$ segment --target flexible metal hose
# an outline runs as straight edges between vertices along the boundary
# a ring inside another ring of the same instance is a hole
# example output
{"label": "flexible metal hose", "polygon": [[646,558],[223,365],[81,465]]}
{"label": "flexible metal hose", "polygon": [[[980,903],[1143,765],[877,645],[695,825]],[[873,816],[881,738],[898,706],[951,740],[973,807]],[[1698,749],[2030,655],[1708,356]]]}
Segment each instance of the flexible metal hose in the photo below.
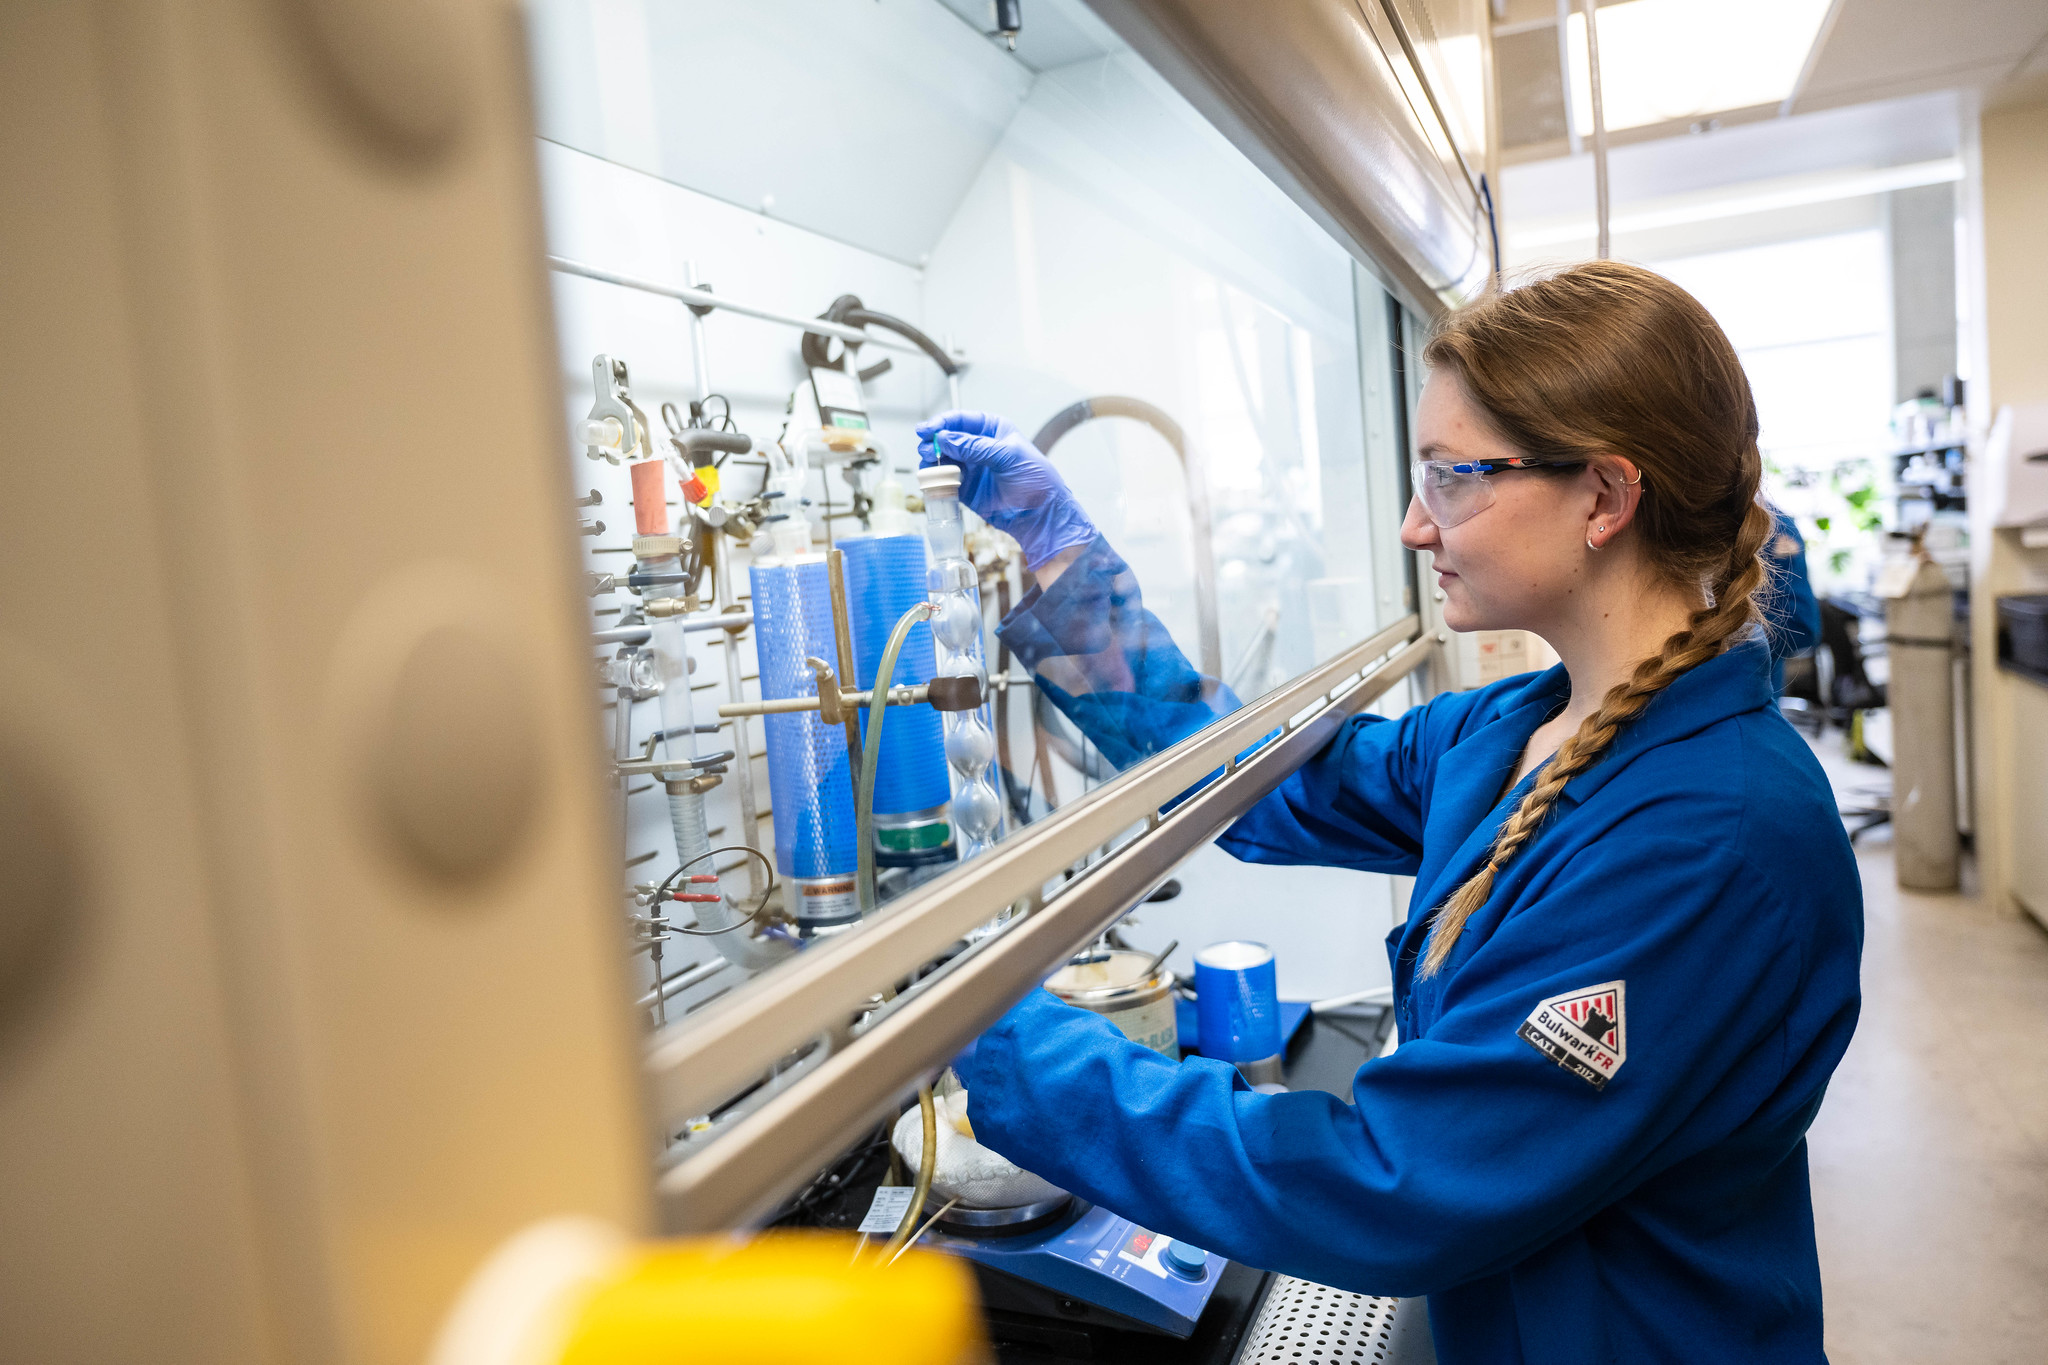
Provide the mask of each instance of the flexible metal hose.
{"label": "flexible metal hose", "polygon": [[936,1110],[932,1088],[929,1084],[919,1086],[918,1095],[921,1115],[922,1143],[918,1177],[914,1186],[912,1200],[897,1230],[883,1249],[882,1256],[884,1265],[905,1245],[917,1225],[929,1196],[935,1174],[937,1125]]}
{"label": "flexible metal hose", "polygon": [[857,892],[861,915],[871,914],[876,907],[873,817],[873,799],[887,697],[897,659],[912,627],[932,614],[933,607],[928,600],[911,607],[897,622],[889,637],[875,675],[856,797],[857,851]]}
{"label": "flexible metal hose", "polygon": [[[905,612],[891,632],[874,678],[856,800],[859,905],[863,914],[872,913],[876,902],[873,836],[873,795],[888,694],[896,662],[912,627],[932,614],[932,604],[922,601]],[[918,1174],[908,1210],[882,1253],[884,1265],[903,1248],[916,1228],[928,1199],[936,1170],[937,1118],[932,1088],[929,1084],[918,1087],[922,1140]]]}

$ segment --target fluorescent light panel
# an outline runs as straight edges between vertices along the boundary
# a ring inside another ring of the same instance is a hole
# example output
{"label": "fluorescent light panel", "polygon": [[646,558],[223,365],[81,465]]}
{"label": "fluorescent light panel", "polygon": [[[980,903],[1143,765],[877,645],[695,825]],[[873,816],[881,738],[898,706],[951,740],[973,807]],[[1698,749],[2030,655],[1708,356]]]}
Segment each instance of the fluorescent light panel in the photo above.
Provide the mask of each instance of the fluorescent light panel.
{"label": "fluorescent light panel", "polygon": [[[1631,0],[1598,8],[1604,117],[1609,130],[1620,130],[1780,102],[1792,93],[1829,9],[1830,0]],[[1580,135],[1589,137],[1593,126],[1584,14],[1574,7],[1569,19],[1573,116]]]}
{"label": "fluorescent light panel", "polygon": [[[1960,180],[1964,174],[1960,160],[1951,157],[1924,162],[1819,176],[1787,177],[1778,182],[1758,182],[1730,188],[1716,196],[1688,195],[1677,200],[1627,207],[1611,214],[1610,229],[1616,235],[1750,215]],[[1595,220],[1589,218],[1535,223],[1524,229],[1509,229],[1510,246],[1520,250],[1593,240],[1598,229]]]}

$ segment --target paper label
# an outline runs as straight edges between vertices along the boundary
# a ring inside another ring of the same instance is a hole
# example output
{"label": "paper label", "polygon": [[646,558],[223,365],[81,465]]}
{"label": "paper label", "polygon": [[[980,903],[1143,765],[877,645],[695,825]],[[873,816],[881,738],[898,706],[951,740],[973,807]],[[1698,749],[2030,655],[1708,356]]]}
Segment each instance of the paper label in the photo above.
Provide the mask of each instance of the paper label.
{"label": "paper label", "polygon": [[908,1186],[884,1186],[877,1189],[874,1200],[858,1228],[859,1232],[865,1234],[893,1234],[901,1224],[912,1202],[915,1188]]}
{"label": "paper label", "polygon": [[1106,1015],[1131,1040],[1175,1060],[1179,1059],[1176,1013],[1173,997],[1169,994],[1161,999]]}

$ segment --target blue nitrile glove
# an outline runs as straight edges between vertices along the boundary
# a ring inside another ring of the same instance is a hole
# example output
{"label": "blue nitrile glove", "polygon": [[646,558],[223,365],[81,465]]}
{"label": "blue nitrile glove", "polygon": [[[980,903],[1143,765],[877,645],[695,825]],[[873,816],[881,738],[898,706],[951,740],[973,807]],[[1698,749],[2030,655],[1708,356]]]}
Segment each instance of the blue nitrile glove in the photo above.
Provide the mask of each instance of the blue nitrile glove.
{"label": "blue nitrile glove", "polygon": [[928,467],[943,458],[962,467],[961,500],[986,521],[1018,540],[1029,568],[1035,570],[1061,551],[1093,542],[1098,532],[1056,469],[1009,421],[988,413],[952,411],[918,427],[920,464]]}

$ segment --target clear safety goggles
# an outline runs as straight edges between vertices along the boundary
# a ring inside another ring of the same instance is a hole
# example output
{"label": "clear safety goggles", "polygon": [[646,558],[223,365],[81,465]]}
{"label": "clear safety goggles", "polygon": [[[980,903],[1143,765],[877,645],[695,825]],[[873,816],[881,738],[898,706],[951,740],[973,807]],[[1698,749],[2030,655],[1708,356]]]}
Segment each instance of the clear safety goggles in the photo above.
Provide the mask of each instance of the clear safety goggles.
{"label": "clear safety goggles", "polygon": [[1541,468],[1559,469],[1584,467],[1585,461],[1561,461],[1513,457],[1484,462],[1418,461],[1411,465],[1411,486],[1429,520],[1441,529],[1457,526],[1492,505],[1497,494],[1488,476],[1506,470]]}

